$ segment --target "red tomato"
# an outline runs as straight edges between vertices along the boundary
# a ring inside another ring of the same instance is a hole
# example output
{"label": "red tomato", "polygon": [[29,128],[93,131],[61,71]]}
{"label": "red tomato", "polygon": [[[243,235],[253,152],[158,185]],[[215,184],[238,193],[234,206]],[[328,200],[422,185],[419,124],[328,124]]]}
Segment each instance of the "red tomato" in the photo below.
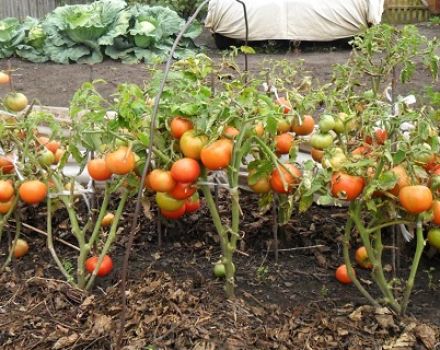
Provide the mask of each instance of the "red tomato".
{"label": "red tomato", "polygon": [[[272,172],[270,182],[271,188],[275,191],[279,193],[288,193],[292,191],[295,185],[296,185],[300,182],[300,178],[302,174],[300,170],[293,164],[283,164],[290,172],[290,173],[280,165],[279,167],[280,171],[276,169]],[[284,184],[282,178],[284,178]]]}
{"label": "red tomato", "polygon": [[331,191],[332,195],[336,198],[342,199],[350,201],[358,197],[362,192],[365,185],[365,181],[362,177],[358,176],[354,176],[338,172],[332,175],[331,184]]}
{"label": "red tomato", "polygon": [[218,170],[226,168],[230,163],[232,155],[232,145],[230,140],[225,139],[223,140],[218,140],[211,144],[206,146],[202,149],[200,154],[201,160],[203,164],[207,169],[212,170]]}
{"label": "red tomato", "polygon": [[160,192],[168,192],[173,190],[176,185],[176,183],[172,176],[171,171],[167,171],[162,169],[155,169],[149,173],[148,178],[148,182],[149,186],[153,191]]}
{"label": "red tomato", "polygon": [[192,213],[196,211],[200,208],[201,204],[198,193],[196,192],[194,195],[187,199],[186,198],[185,204],[186,212],[188,213]]}
{"label": "red tomato", "polygon": [[[345,264],[342,265],[337,268],[336,273],[336,279],[343,284],[351,284],[352,282],[351,278],[349,277],[347,268]],[[354,269],[353,268],[353,273],[355,273]]]}
{"label": "red tomato", "polygon": [[[113,267],[113,263],[111,258],[107,255],[105,255],[101,264],[98,269],[97,274],[98,277],[103,277],[109,274],[111,271]],[[97,265],[99,258],[98,256],[95,256],[88,258],[85,263],[85,267],[86,269],[89,273],[93,273]]]}
{"label": "red tomato", "polygon": [[10,159],[6,156],[0,156],[0,173],[6,174],[10,174],[14,169],[14,167],[11,159]]}
{"label": "red tomato", "polygon": [[171,170],[171,175],[175,181],[180,182],[187,183],[191,183],[196,181],[200,175],[201,170],[198,162],[191,158],[182,158],[173,163]]}
{"label": "red tomato", "polygon": [[175,187],[169,193],[169,195],[176,199],[182,200],[190,197],[197,191],[197,187],[194,184],[190,183],[185,183],[177,182]]}
{"label": "red tomato", "polygon": [[186,206],[184,205],[179,208],[180,209],[169,211],[171,210],[160,209],[161,215],[168,219],[172,219],[174,220],[179,219],[184,216],[184,215],[186,211]]}
{"label": "red tomato", "polygon": [[376,129],[375,132],[374,137],[375,135],[375,140],[379,145],[383,145],[388,138],[388,134],[386,130],[380,129]]}
{"label": "red tomato", "polygon": [[427,186],[419,185],[414,185],[412,186],[407,186],[401,189],[399,193],[399,199],[401,204],[407,212],[414,214],[420,213],[430,209],[432,205],[433,199],[431,190]]}
{"label": "red tomato", "polygon": [[351,152],[352,155],[357,156],[363,156],[368,155],[371,151],[371,147],[369,144],[365,144],[365,145],[360,146],[355,149]]}
{"label": "red tomato", "polygon": [[172,119],[172,120],[170,124],[171,133],[174,138],[176,139],[180,139],[183,134],[187,131],[193,129],[193,123],[189,120],[183,117],[177,116]]}
{"label": "red tomato", "polygon": [[289,101],[284,97],[280,97],[277,99],[277,103],[283,108],[283,112],[284,114],[288,114],[292,109],[292,107]]}

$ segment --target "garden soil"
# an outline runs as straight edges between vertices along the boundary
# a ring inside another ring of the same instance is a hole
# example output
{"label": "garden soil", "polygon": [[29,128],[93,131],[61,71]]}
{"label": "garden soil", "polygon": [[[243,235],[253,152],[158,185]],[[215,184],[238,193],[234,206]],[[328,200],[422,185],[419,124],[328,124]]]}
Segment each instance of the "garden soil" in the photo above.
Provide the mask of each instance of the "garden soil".
{"label": "garden soil", "polygon": [[[243,193],[243,210],[242,237],[236,257],[237,275],[236,299],[226,300],[222,289],[223,281],[212,277],[212,268],[220,255],[219,242],[206,207],[178,222],[169,222],[158,218],[157,213],[146,205],[131,255],[127,290],[128,308],[124,339],[125,350],[156,349],[232,350],[241,349],[425,349],[434,350],[440,348],[440,254],[424,254],[407,316],[399,317],[382,308],[370,308],[354,287],[339,284],[334,277],[335,268],[342,263],[342,233],[346,217],[346,209],[314,207],[306,213],[294,215],[290,223],[280,231],[279,261],[275,261],[271,214],[259,211],[255,194]],[[88,293],[73,288],[64,281],[50,257],[44,236],[33,229],[23,228],[23,235],[30,244],[30,253],[12,264],[0,277],[0,350],[77,349],[114,350],[120,307],[119,281],[123,256],[134,205],[130,204],[125,213],[122,225],[127,228],[119,236],[112,254],[115,267],[111,275],[98,280],[93,290]],[[127,81],[141,83],[147,73],[143,65],[128,66],[108,61],[93,67],[77,65],[34,64],[12,59],[12,64],[16,69],[16,88],[46,105],[67,106],[72,95],[82,82],[99,77],[109,81],[105,94],[110,94],[116,84]],[[340,48],[332,49],[328,46],[303,47],[303,51],[250,56],[250,67],[256,67],[264,59],[304,59],[306,68],[317,78],[328,81],[333,63],[344,63],[350,51]],[[396,277],[406,277],[415,247],[414,242],[401,245],[397,253],[399,264]],[[57,237],[74,244],[65,212],[60,209],[53,218]],[[44,232],[45,206],[22,209],[26,222]],[[57,242],[57,249],[65,266],[75,267],[75,250]],[[378,295],[368,272],[357,268],[357,273],[371,293]],[[408,90],[426,85],[428,77],[418,72],[415,81]],[[390,279],[393,275],[390,249],[386,249],[384,258]],[[219,208],[222,213],[228,214],[228,205],[220,192]],[[429,35],[434,36],[433,27],[421,27]],[[0,259],[5,259],[6,243],[0,249]],[[354,237],[351,246],[353,252],[360,244]],[[213,49],[208,47],[208,52],[220,57]],[[385,245],[391,245],[389,237],[385,236]],[[397,292],[404,287],[396,282]],[[0,61],[0,67],[6,67],[6,61]],[[80,220],[85,219],[85,207]]]}

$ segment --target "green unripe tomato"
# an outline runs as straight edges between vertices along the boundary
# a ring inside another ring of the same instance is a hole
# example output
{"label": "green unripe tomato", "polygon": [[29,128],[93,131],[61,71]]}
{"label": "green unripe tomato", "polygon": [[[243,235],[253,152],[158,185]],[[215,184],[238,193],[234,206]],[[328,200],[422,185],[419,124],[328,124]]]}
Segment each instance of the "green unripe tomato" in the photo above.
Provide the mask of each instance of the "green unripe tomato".
{"label": "green unripe tomato", "polygon": [[315,133],[311,138],[310,142],[312,147],[315,148],[320,149],[324,149],[330,147],[333,143],[333,136],[329,133]]}
{"label": "green unripe tomato", "polygon": [[163,192],[157,192],[156,195],[155,199],[157,204],[159,208],[168,211],[175,211],[179,209],[184,205],[184,201],[182,200],[178,200],[172,197],[167,193]]}
{"label": "green unripe tomato", "polygon": [[319,126],[320,130],[322,133],[326,133],[334,129],[336,123],[334,118],[330,115],[325,115],[323,116],[322,116],[319,122]]}
{"label": "green unripe tomato", "polygon": [[440,229],[438,228],[434,228],[430,230],[429,230],[427,238],[430,245],[437,249],[440,249]]}
{"label": "green unripe tomato", "polygon": [[46,166],[48,166],[53,165],[56,159],[54,154],[49,150],[44,150],[46,151],[42,151],[38,156],[38,160],[41,165]]}

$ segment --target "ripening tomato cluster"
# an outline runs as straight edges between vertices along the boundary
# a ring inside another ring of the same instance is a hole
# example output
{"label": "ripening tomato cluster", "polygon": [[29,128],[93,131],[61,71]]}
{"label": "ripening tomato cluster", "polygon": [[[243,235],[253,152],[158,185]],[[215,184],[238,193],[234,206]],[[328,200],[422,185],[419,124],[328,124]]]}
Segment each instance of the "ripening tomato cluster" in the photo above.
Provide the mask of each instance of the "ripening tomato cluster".
{"label": "ripening tomato cluster", "polygon": [[[256,193],[263,194],[272,191],[282,194],[292,193],[293,191],[301,181],[302,172],[294,163],[285,163],[278,166],[268,175],[255,178],[256,171],[251,165],[248,169],[248,186]],[[275,145],[275,153],[279,156],[289,154],[295,145],[295,136],[306,136],[311,134],[314,130],[315,122],[312,116],[307,115],[300,116],[294,116],[291,121],[284,117],[280,118],[277,123],[277,134],[274,139]],[[291,113],[292,109],[290,102],[285,97],[278,97],[277,102],[281,108],[283,113],[287,115]],[[255,134],[260,137],[264,135],[264,125],[260,122],[255,125]]]}
{"label": "ripening tomato cluster", "polygon": [[120,146],[119,148],[112,152],[107,153],[104,158],[97,158],[89,160],[87,164],[87,169],[90,177],[96,181],[105,181],[110,179],[114,175],[124,175],[128,174],[134,170],[136,162],[135,163],[136,156],[134,152],[129,148],[125,146]]}

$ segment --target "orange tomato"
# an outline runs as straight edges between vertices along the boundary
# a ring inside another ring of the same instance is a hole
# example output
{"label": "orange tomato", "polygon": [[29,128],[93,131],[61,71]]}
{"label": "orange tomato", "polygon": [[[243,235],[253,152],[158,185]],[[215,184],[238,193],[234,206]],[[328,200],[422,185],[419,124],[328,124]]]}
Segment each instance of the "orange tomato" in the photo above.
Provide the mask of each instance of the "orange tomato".
{"label": "orange tomato", "polygon": [[107,213],[103,218],[101,222],[101,226],[103,227],[107,227],[111,226],[114,220],[114,216],[115,217],[113,213]]}
{"label": "orange tomato", "polygon": [[240,131],[234,127],[230,126],[226,126],[223,131],[223,136],[228,139],[233,139],[237,136],[239,135]]}
{"label": "orange tomato", "polygon": [[264,134],[264,126],[262,122],[258,122],[255,126],[254,130],[256,135],[260,137],[262,137]]}
{"label": "orange tomato", "polygon": [[10,82],[10,78],[9,74],[6,73],[2,71],[0,71],[0,84],[8,84]]}
{"label": "orange tomato", "polygon": [[11,181],[4,180],[0,180],[0,202],[6,202],[10,200],[13,197],[14,193],[14,188]]}
{"label": "orange tomato", "polygon": [[427,186],[419,185],[415,185],[411,186],[407,186],[401,189],[399,193],[399,199],[401,204],[406,211],[413,214],[417,214],[425,211],[430,209],[432,205],[433,199],[431,190]]}
{"label": "orange tomato", "polygon": [[12,208],[14,197],[13,197],[8,201],[4,202],[0,202],[0,214],[7,214],[10,210]]}
{"label": "orange tomato", "polygon": [[172,191],[176,184],[175,180],[173,179],[171,171],[167,171],[162,169],[155,169],[149,173],[148,178],[148,182],[151,189],[157,192],[167,192]]}
{"label": "orange tomato", "polygon": [[[343,264],[337,268],[335,275],[337,280],[341,283],[344,284],[351,284],[352,282],[351,278],[349,277],[347,268],[345,264]],[[353,268],[353,272],[355,275],[355,271]]]}
{"label": "orange tomato", "polygon": [[108,168],[105,160],[100,158],[95,158],[97,159],[92,159],[88,161],[87,168],[88,172],[91,178],[96,181],[104,181],[110,179],[112,175],[112,173]]}
{"label": "orange tomato", "polygon": [[324,155],[324,151],[323,150],[315,149],[317,148],[312,148],[311,151],[311,155],[313,160],[319,163],[321,163],[322,160]]}
{"label": "orange tomato", "polygon": [[27,254],[29,250],[29,246],[27,242],[25,240],[21,239],[17,239],[14,249],[13,254],[15,258],[20,258]]}
{"label": "orange tomato", "polygon": [[275,136],[275,142],[276,152],[279,154],[289,154],[290,151],[293,146],[294,142],[294,137],[289,133],[284,133],[279,135]]}
{"label": "orange tomato", "polygon": [[369,259],[366,247],[364,246],[362,246],[358,248],[355,253],[355,260],[359,266],[360,266],[365,269],[371,269],[373,266],[370,260]]}
{"label": "orange tomato", "polygon": [[56,150],[55,155],[55,160],[54,164],[58,164],[59,163],[61,159],[64,155],[66,151],[63,149],[60,148]]}
{"label": "orange tomato", "polygon": [[331,185],[331,191],[332,195],[336,198],[342,199],[350,201],[358,197],[362,192],[365,185],[365,180],[360,176],[354,176],[346,174],[339,172],[332,174]]}
{"label": "orange tomato", "polygon": [[255,182],[251,184],[249,180],[250,176],[251,176],[256,173],[255,169],[251,169],[253,170],[249,170],[248,179],[248,186],[256,193],[268,193],[271,189],[270,181],[269,177],[263,177],[265,176],[258,178]]}
{"label": "orange tomato", "polygon": [[205,146],[201,151],[200,156],[202,162],[205,167],[210,170],[218,170],[226,168],[230,163],[232,155],[232,146],[230,140],[218,140],[209,145]]}
{"label": "orange tomato", "polygon": [[[300,178],[302,174],[300,170],[293,164],[284,164],[285,168],[279,165],[280,172],[278,168],[273,171],[271,175],[270,182],[271,188],[275,191],[279,193],[288,193],[292,191],[295,185],[296,185],[300,182]],[[286,167],[289,171],[285,170]],[[284,177],[284,183],[282,182]]]}
{"label": "orange tomato", "polygon": [[297,118],[294,118],[292,126],[292,131],[299,135],[303,136],[311,134],[314,130],[315,122],[312,116],[308,115],[304,115],[301,121],[301,125],[299,122]]}
{"label": "orange tomato", "polygon": [[106,154],[105,160],[107,167],[112,173],[119,175],[124,175],[134,170],[135,166],[135,157],[133,152],[128,148],[124,146],[120,146],[116,151]]}
{"label": "orange tomato", "polygon": [[432,220],[436,225],[440,225],[440,201],[438,200],[434,200],[432,204],[433,220]]}
{"label": "orange tomato", "polygon": [[28,204],[37,204],[41,202],[46,198],[47,192],[47,185],[42,182],[38,180],[27,180],[22,183],[19,188],[19,195],[22,201]]}
{"label": "orange tomato", "polygon": [[185,118],[180,116],[175,116],[172,120],[170,124],[171,133],[174,138],[176,139],[180,139],[183,134],[187,131],[193,129],[193,123],[189,120]]}

